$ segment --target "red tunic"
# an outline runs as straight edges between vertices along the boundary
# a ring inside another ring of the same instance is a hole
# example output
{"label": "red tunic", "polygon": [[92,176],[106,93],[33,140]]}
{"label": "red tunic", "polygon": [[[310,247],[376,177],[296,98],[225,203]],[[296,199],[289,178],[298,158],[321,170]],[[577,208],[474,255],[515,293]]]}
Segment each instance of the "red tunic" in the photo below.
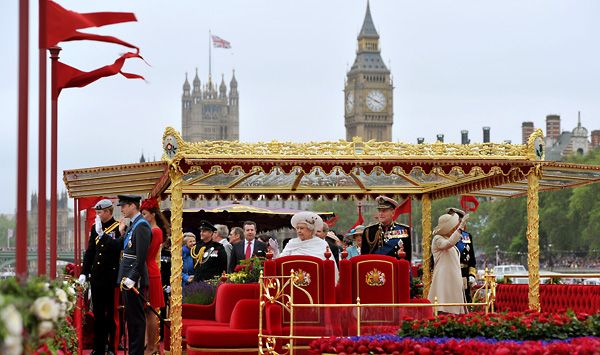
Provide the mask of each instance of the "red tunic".
{"label": "red tunic", "polygon": [[152,229],[152,240],[149,247],[146,260],[147,270],[148,268],[149,283],[149,287],[148,291],[149,295],[149,301],[152,307],[156,308],[165,307],[162,287],[160,270],[157,263],[157,256],[160,255],[160,250],[163,239],[162,230],[157,227]]}

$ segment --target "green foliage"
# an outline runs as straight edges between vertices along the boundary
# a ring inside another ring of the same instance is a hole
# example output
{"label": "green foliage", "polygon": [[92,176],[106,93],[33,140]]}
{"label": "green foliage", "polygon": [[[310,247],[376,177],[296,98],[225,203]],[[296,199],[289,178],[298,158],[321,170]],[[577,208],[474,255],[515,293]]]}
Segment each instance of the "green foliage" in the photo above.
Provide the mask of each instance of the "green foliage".
{"label": "green foliage", "polygon": [[[6,215],[0,213],[0,248],[3,248],[7,246],[7,240],[8,230],[11,229],[15,231],[16,222],[14,218],[10,218]],[[15,246],[15,237],[13,234],[13,238],[10,241],[10,246],[13,247]]]}

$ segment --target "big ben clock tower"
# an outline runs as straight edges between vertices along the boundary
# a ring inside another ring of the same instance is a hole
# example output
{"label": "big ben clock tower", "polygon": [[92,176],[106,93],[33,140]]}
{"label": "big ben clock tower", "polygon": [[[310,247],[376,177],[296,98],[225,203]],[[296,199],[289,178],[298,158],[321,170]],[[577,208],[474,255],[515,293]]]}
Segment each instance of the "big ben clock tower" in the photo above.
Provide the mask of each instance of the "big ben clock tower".
{"label": "big ben clock tower", "polygon": [[381,58],[379,44],[379,36],[375,28],[371,15],[369,3],[367,3],[367,10],[361,30],[358,36],[358,47],[355,60],[347,76],[344,90],[345,98],[345,117],[346,139],[350,141],[355,136],[361,137],[365,140],[392,141],[393,111],[393,87],[389,71]]}

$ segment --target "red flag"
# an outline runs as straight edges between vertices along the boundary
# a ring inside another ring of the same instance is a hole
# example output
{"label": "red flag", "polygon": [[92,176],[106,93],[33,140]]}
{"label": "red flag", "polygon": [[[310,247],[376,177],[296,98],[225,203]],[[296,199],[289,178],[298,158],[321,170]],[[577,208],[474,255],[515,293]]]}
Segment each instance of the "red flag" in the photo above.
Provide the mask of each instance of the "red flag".
{"label": "red flag", "polygon": [[409,198],[406,198],[404,202],[397,207],[395,209],[393,217],[393,220],[395,220],[402,214],[411,214],[411,201],[413,201]]}
{"label": "red flag", "polygon": [[478,208],[479,204],[478,200],[473,196],[462,195],[460,200],[460,204],[463,210],[475,212]]}
{"label": "red flag", "polygon": [[334,217],[324,221],[325,225],[326,223],[328,227],[331,228],[336,224],[339,218],[340,217],[336,215]]}
{"label": "red flag", "polygon": [[126,59],[131,58],[139,58],[143,59],[139,54],[131,53],[125,53],[112,64],[97,69],[90,72],[84,72],[63,63],[57,61],[57,84],[52,93],[53,98],[57,98],[59,95],[62,89],[73,87],[84,87],[93,82],[101,78],[111,76],[119,73],[129,79],[145,79],[141,76],[136,74],[122,72],[121,70]]}
{"label": "red flag", "polygon": [[[66,41],[82,39],[91,39],[93,38],[81,38],[82,35],[88,35],[77,32],[78,29],[103,26],[113,24],[127,22],[138,21],[133,13],[121,12],[107,12],[85,13],[83,14],[68,10],[50,0],[47,1],[47,17],[46,44],[47,48],[52,47],[62,41]],[[98,36],[92,39],[96,40],[111,42],[115,43],[110,36]]]}
{"label": "red flag", "polygon": [[363,206],[359,205],[358,206],[358,216],[356,221],[352,227],[348,230],[348,232],[353,229],[360,225],[361,225],[364,223],[364,219],[362,215],[361,207]]}

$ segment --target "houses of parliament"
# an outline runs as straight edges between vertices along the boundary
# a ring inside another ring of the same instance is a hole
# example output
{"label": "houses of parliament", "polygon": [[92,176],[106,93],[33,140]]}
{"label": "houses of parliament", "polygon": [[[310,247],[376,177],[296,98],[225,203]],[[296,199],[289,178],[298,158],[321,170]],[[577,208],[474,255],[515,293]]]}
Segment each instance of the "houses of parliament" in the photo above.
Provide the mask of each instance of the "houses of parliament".
{"label": "houses of parliament", "polygon": [[[354,63],[346,75],[344,90],[344,117],[347,141],[357,136],[365,140],[392,141],[393,111],[393,86],[389,70],[380,55],[379,37],[371,15],[369,3],[367,5],[366,13],[358,38],[358,45]],[[224,77],[217,88],[210,75],[205,85],[202,86],[197,70],[191,86],[186,75],[182,97],[182,136],[185,141],[220,140],[239,140],[239,98],[238,85],[234,72],[231,79],[228,93]]]}

